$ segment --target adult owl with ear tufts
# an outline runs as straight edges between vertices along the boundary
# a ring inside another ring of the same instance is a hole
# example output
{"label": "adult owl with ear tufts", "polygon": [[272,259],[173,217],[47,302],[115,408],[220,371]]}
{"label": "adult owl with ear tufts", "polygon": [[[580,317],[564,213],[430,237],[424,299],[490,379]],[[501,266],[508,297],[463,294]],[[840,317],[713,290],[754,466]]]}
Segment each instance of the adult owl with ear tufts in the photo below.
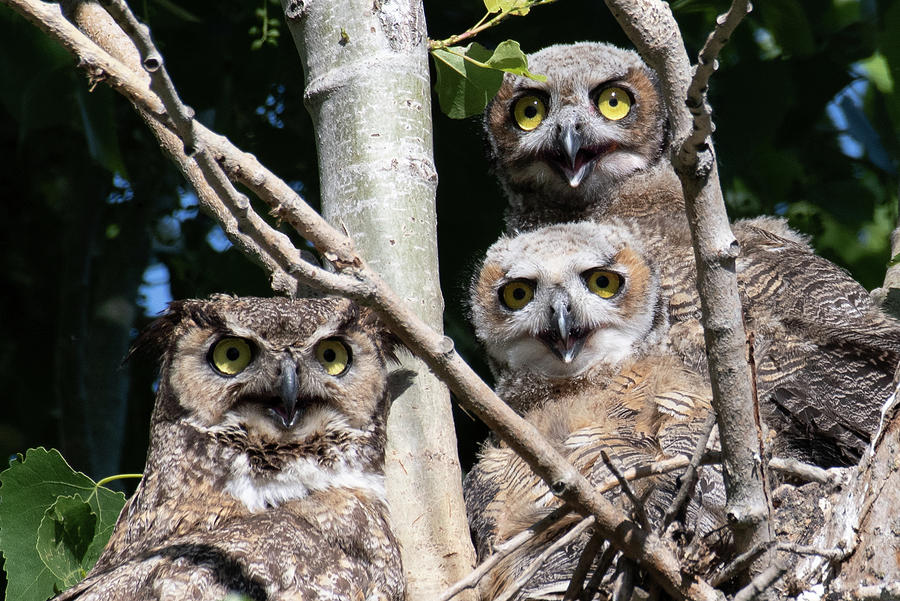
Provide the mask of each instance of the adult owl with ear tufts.
{"label": "adult owl with ear tufts", "polygon": [[152,419],[150,447],[143,479],[122,511],[107,546],[86,579],[56,598],[60,601],[179,600],[220,601],[233,592],[257,601],[374,599],[401,601],[406,593],[398,545],[390,529],[383,474],[386,414],[390,400],[388,368],[395,342],[370,312],[345,299],[238,298],[221,295],[205,300],[177,301],[139,338],[135,348],[153,350],[163,355],[158,392]]}

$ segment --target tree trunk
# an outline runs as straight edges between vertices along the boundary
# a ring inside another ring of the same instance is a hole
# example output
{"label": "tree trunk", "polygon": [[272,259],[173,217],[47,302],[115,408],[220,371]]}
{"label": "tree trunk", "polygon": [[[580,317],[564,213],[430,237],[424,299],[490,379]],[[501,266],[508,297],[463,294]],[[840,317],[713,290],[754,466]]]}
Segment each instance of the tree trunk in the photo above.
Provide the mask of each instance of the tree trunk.
{"label": "tree trunk", "polygon": [[[356,0],[350,2],[283,0],[284,10],[305,71],[305,102],[315,124],[324,217],[332,224],[349,232],[364,259],[427,323],[441,331],[443,304],[438,282],[435,200],[437,179],[432,156],[430,89],[424,16],[421,3],[415,0],[375,2]],[[401,364],[417,373],[414,383],[394,402],[389,420],[386,465],[388,495],[395,531],[401,541],[410,599],[432,599],[444,588],[469,572],[474,562],[461,491],[461,475],[447,389],[418,359],[406,355]]]}

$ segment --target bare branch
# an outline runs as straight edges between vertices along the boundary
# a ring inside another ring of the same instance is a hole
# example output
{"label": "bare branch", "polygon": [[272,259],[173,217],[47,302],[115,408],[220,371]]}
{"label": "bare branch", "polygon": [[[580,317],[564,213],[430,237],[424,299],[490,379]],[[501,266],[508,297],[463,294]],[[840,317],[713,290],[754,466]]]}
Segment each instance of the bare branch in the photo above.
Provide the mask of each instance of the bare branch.
{"label": "bare branch", "polygon": [[802,480],[810,482],[817,482],[823,484],[829,484],[834,482],[838,477],[834,472],[815,466],[803,463],[793,458],[787,458],[773,457],[768,464],[771,469],[781,472]]}
{"label": "bare branch", "polygon": [[705,145],[708,137],[712,135],[715,128],[711,118],[711,110],[707,102],[708,81],[718,67],[718,55],[739,23],[752,8],[748,0],[735,0],[727,13],[717,16],[715,29],[709,36],[699,54],[697,66],[686,96],[686,105],[693,117],[693,130],[680,147],[677,162],[684,166],[696,165],[698,148]]}
{"label": "bare branch", "polygon": [[732,601],[751,601],[769,589],[776,581],[782,577],[787,570],[786,566],[779,562],[776,562],[756,575],[748,585],[735,594]]}
{"label": "bare branch", "polygon": [[600,454],[604,463],[617,480],[634,508],[634,512],[643,528],[648,531],[652,530],[642,502],[637,497],[626,478],[622,474],[618,468],[613,462],[605,450],[601,448]]}
{"label": "bare branch", "polygon": [[848,551],[837,548],[829,548],[827,549],[810,546],[799,545],[792,543],[782,543],[777,543],[776,547],[778,550],[799,555],[812,555],[826,558],[831,561],[840,561],[844,559],[849,555]]}
{"label": "bare branch", "polygon": [[[734,529],[738,549],[745,550],[772,538],[770,509],[762,464],[762,440],[745,351],[746,338],[737,286],[736,259],[740,249],[730,227],[722,196],[712,144],[707,135],[685,153],[679,152],[691,137],[693,119],[688,109],[688,96],[690,67],[677,25],[668,7],[660,0],[606,0],[607,4],[644,59],[659,75],[673,131],[672,162],[681,180],[697,268],[697,279],[713,394],[712,404],[717,415],[724,459],[723,466],[727,497],[726,514]],[[746,1],[735,0],[729,15],[723,19],[720,34],[714,32],[704,60],[713,59],[727,35],[745,11]],[[704,90],[708,76],[703,72],[695,84]],[[765,566],[765,559],[752,566],[757,573]],[[701,114],[705,108],[703,100],[698,106]],[[685,163],[683,157],[697,157]]]}
{"label": "bare branch", "polygon": [[557,509],[517,535],[494,548],[494,553],[482,562],[464,578],[460,580],[444,591],[437,601],[448,601],[454,597],[463,590],[473,587],[502,560],[548,529],[555,525],[571,513],[571,508],[564,506]]}
{"label": "bare branch", "polygon": [[541,553],[516,580],[511,587],[502,594],[495,598],[495,601],[507,601],[513,597],[534,575],[543,564],[549,559],[551,555],[572,542],[588,528],[594,524],[595,520],[593,515],[582,520],[571,528],[567,533],[556,540]]}
{"label": "bare branch", "polygon": [[716,415],[711,412],[706,421],[691,458],[690,463],[682,476],[682,484],[674,500],[665,513],[661,530],[665,530],[682,512],[686,506],[697,482],[698,476],[698,469],[703,458],[713,429],[716,423]]}
{"label": "bare branch", "polygon": [[591,537],[583,550],[575,569],[572,574],[566,591],[564,595],[563,601],[574,601],[578,599],[583,591],[584,582],[597,555],[603,547],[605,540],[596,531]]}

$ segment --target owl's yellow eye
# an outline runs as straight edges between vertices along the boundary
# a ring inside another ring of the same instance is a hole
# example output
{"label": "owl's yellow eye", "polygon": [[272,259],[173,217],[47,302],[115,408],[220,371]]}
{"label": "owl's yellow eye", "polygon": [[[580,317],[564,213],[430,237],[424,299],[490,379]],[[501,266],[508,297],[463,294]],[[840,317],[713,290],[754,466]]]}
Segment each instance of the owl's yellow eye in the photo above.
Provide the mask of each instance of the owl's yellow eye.
{"label": "owl's yellow eye", "polygon": [[504,306],[512,310],[519,310],[525,307],[534,298],[534,287],[532,283],[524,280],[515,280],[502,286],[499,291],[499,297]]}
{"label": "owl's yellow eye", "polygon": [[513,115],[518,126],[525,131],[531,131],[538,127],[543,120],[546,114],[546,108],[544,102],[536,96],[530,95],[521,98],[516,101],[513,110]]}
{"label": "owl's yellow eye", "polygon": [[584,278],[587,286],[591,292],[603,298],[610,298],[616,295],[620,289],[624,279],[618,274],[608,271],[598,269],[589,271],[584,274]]}
{"label": "owl's yellow eye", "polygon": [[244,370],[250,363],[253,355],[250,343],[245,339],[233,337],[227,337],[218,341],[213,347],[209,356],[209,359],[213,367],[223,375],[233,376]]}
{"label": "owl's yellow eye", "polygon": [[316,358],[325,369],[328,374],[333,376],[337,376],[345,372],[349,366],[351,361],[351,355],[349,347],[338,339],[331,338],[321,341],[317,346],[315,350]]}
{"label": "owl's yellow eye", "polygon": [[625,117],[630,112],[632,104],[630,96],[624,89],[617,87],[609,87],[602,90],[599,95],[597,101],[597,108],[603,116],[610,120],[616,121]]}

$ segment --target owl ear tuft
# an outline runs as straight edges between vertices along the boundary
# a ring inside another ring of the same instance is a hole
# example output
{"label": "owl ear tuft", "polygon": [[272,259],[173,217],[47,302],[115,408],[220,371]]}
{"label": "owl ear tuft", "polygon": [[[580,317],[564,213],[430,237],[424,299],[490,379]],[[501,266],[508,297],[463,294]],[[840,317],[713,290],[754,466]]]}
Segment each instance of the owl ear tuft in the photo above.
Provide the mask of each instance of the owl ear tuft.
{"label": "owl ear tuft", "polygon": [[184,327],[205,327],[221,325],[223,321],[212,309],[210,302],[190,299],[172,301],[161,315],[141,331],[133,343],[123,363],[129,361],[135,356],[157,359],[173,344],[175,338]]}

